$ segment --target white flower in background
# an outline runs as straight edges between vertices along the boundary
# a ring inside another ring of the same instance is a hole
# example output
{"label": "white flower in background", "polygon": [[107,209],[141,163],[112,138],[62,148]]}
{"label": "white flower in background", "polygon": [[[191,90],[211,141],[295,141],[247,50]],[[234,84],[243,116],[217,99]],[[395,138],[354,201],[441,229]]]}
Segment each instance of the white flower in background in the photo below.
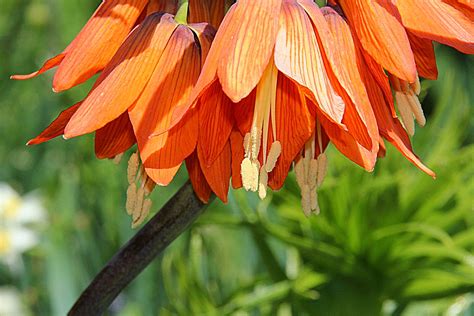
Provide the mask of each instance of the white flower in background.
{"label": "white flower in background", "polygon": [[11,266],[15,266],[21,258],[21,254],[35,246],[39,241],[39,236],[37,231],[38,225],[45,222],[46,213],[38,196],[33,192],[22,197],[13,189],[8,185],[4,183],[0,183],[0,260]]}
{"label": "white flower in background", "polygon": [[24,305],[21,300],[20,294],[15,288],[11,287],[0,287],[0,316],[21,316],[26,315]]}

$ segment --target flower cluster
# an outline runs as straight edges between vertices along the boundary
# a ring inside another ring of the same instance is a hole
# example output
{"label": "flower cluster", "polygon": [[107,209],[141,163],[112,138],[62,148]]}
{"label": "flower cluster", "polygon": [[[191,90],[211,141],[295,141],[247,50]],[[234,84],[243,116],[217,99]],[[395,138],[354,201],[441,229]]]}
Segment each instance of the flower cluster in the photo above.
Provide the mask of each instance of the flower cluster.
{"label": "flower cluster", "polygon": [[474,7],[471,1],[439,0],[330,0],[322,9],[311,0],[237,0],[190,0],[180,5],[175,0],[104,0],[79,34],[61,54],[47,61],[41,69],[29,75],[12,77],[25,80],[58,66],[52,88],[58,92],[71,88],[100,73],[95,84],[85,99],[62,112],[52,124],[28,144],[37,144],[61,135],[68,138],[95,132],[95,151],[99,158],[115,158],[137,143],[138,151],[129,161],[129,184],[127,208],[137,224],[146,217],[150,204],[146,197],[156,185],[165,186],[171,182],[181,165],[185,163],[196,194],[205,203],[213,192],[225,203],[231,181],[233,187],[254,191],[263,199],[269,189],[280,190],[292,166],[301,190],[304,214],[318,213],[317,190],[325,177],[327,166],[326,148],[330,142],[344,155],[368,171],[372,171],[377,159],[385,154],[385,140],[391,143],[410,161],[429,175],[435,176],[413,152],[409,136],[414,134],[414,119],[422,126],[426,120],[417,96],[420,92],[419,76],[436,80],[437,72],[433,41],[448,45],[471,55],[474,51]]}

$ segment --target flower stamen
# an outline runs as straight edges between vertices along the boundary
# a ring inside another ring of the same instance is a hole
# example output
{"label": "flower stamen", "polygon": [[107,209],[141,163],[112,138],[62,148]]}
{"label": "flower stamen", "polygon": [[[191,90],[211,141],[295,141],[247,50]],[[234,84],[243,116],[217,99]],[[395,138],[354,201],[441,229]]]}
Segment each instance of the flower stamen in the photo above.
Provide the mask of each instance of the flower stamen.
{"label": "flower stamen", "polygon": [[127,176],[129,185],[127,191],[126,210],[128,215],[132,216],[132,228],[135,228],[141,224],[145,220],[149,213],[153,202],[148,197],[154,188],[155,184],[147,175],[143,164],[140,165],[140,159],[137,153],[133,153],[128,162]]}
{"label": "flower stamen", "polygon": [[410,136],[413,136],[415,132],[415,127],[413,119],[414,117],[420,126],[424,126],[426,123],[426,119],[424,115],[422,107],[418,97],[421,91],[421,87],[418,75],[417,80],[411,84],[392,75],[390,75],[390,81],[395,92],[395,98],[402,123],[405,129]]}
{"label": "flower stamen", "polygon": [[[276,140],[276,96],[278,71],[272,58],[269,63],[257,87],[254,115],[250,132],[245,135],[244,144],[245,157],[241,164],[241,171],[243,184],[244,188],[248,191],[258,192],[260,198],[265,199],[268,185],[268,175],[274,168],[281,153],[281,146],[280,142]],[[272,143],[268,152],[268,137],[270,122],[272,127],[272,134],[274,142]],[[261,165],[258,159],[260,151],[260,147],[262,147],[263,153],[263,165]]]}
{"label": "flower stamen", "polygon": [[318,119],[317,121],[318,144],[320,153],[316,159],[314,158],[316,154],[315,146],[316,142],[315,139],[316,137],[314,133],[309,141],[305,145],[304,152],[297,158],[294,169],[295,169],[296,179],[301,191],[301,195],[302,207],[305,215],[309,216],[312,214],[320,214],[320,208],[318,202],[318,197],[317,190],[321,185],[327,173],[327,156],[323,151],[321,131],[321,127]]}

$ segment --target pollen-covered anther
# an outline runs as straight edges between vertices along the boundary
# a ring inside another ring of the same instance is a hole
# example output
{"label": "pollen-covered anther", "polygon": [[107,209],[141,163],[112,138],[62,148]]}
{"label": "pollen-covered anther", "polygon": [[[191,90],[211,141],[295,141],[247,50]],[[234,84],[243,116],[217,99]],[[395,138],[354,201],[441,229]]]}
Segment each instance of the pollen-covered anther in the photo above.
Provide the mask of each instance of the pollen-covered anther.
{"label": "pollen-covered anther", "polygon": [[[321,128],[318,120],[317,125],[318,138],[314,133],[306,144],[304,150],[296,160],[294,167],[297,182],[301,191],[303,212],[307,216],[320,213],[320,208],[318,202],[318,197],[317,190],[321,185],[327,173],[327,157],[323,150],[321,134]],[[320,153],[317,158],[314,158],[316,153],[316,143]]]}
{"label": "pollen-covered anther", "polygon": [[274,141],[276,142],[273,142],[270,148],[270,150],[267,157],[267,161],[265,165],[265,169],[269,174],[275,167],[278,159],[281,154],[282,149],[281,144],[279,141]]}
{"label": "pollen-covered anther", "polygon": [[260,199],[264,200],[267,194],[268,180],[268,174],[266,170],[265,166],[262,166],[261,170],[260,168],[259,181],[258,192]]}
{"label": "pollen-covered anther", "polygon": [[147,217],[152,204],[151,200],[147,198],[156,185],[154,181],[150,178],[149,178],[143,165],[144,164],[140,164],[140,159],[137,153],[134,153],[130,158],[128,164],[127,176],[128,178],[129,186],[127,190],[127,195],[126,206],[127,214],[132,217],[132,228],[134,228],[141,224]]}
{"label": "pollen-covered anther", "polygon": [[328,166],[328,162],[327,157],[325,153],[323,153],[319,155],[317,159],[318,170],[317,175],[317,186],[319,187],[321,186],[323,181],[327,174]]}
{"label": "pollen-covered anther", "polygon": [[252,161],[248,158],[246,158],[242,161],[241,166],[241,171],[243,187],[246,189],[244,190],[256,192],[258,188],[259,171],[260,167],[258,160],[256,161]]}
{"label": "pollen-covered anther", "polygon": [[395,98],[400,116],[404,127],[409,135],[414,136],[415,128],[413,121],[414,117],[420,126],[425,126],[426,121],[421,104],[418,98],[418,96],[421,91],[421,86],[418,75],[414,83],[409,83],[399,79],[392,75],[390,75],[390,81],[395,92]]}
{"label": "pollen-covered anther", "polygon": [[129,185],[130,184],[134,183],[136,181],[136,177],[139,169],[139,158],[137,153],[133,153],[130,158],[128,162],[127,175]]}
{"label": "pollen-covered anther", "polygon": [[310,198],[311,208],[312,212],[318,215],[320,214],[320,209],[318,201],[318,195],[317,190],[310,190]]}
{"label": "pollen-covered anther", "polygon": [[313,212],[311,200],[311,190],[309,186],[310,185],[304,185],[301,188],[301,192],[302,200],[301,200],[303,212],[308,218]]}
{"label": "pollen-covered anther", "polygon": [[135,184],[133,183],[128,186],[126,197],[126,210],[128,215],[132,215],[134,210],[135,205],[135,201],[137,197],[137,189]]}
{"label": "pollen-covered anther", "polygon": [[120,153],[122,154],[119,154],[112,158],[112,162],[116,165],[118,165],[121,161],[123,157],[124,153]]}

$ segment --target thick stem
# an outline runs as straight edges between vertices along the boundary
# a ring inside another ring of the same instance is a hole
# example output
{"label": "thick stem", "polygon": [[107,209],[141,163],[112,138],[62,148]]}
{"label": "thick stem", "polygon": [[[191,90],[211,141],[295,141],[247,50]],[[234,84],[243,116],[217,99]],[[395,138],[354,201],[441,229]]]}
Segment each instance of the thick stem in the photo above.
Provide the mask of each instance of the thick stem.
{"label": "thick stem", "polygon": [[117,296],[137,275],[149,265],[152,260],[193,223],[206,207],[195,195],[191,183],[187,182],[145,226],[125,245],[114,256],[94,279],[76,302],[68,314],[72,316],[87,315],[102,315]]}

